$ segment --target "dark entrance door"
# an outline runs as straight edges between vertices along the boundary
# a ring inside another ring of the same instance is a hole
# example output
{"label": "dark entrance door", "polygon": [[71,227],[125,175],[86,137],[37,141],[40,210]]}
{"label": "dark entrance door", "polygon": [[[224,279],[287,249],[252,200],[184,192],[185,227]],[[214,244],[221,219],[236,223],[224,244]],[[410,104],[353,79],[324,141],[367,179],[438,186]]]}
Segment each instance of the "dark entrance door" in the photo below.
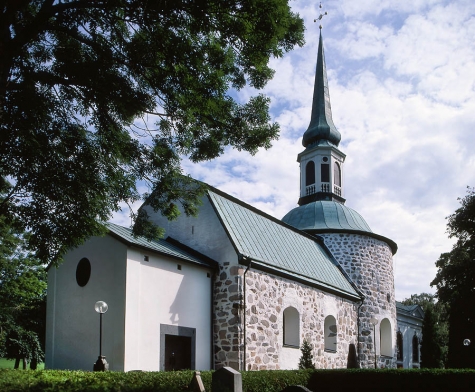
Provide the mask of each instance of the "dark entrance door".
{"label": "dark entrance door", "polygon": [[191,358],[192,360],[192,341],[191,337],[165,334],[165,371],[192,369]]}

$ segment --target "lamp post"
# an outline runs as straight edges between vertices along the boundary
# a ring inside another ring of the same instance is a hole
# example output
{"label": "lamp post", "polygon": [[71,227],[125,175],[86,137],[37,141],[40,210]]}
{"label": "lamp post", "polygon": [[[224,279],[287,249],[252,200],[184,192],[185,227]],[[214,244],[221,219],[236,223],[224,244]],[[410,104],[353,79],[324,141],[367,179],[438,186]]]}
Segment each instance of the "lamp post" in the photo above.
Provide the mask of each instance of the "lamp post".
{"label": "lamp post", "polygon": [[103,301],[97,301],[95,304],[95,311],[100,314],[100,328],[99,351],[99,356],[93,368],[94,371],[106,371],[109,369],[109,365],[106,360],[104,355],[103,357],[102,352],[102,316],[108,309],[108,304]]}
{"label": "lamp post", "polygon": [[372,326],[373,324],[373,333],[374,339],[373,343],[374,347],[374,368],[377,369],[376,352],[376,337],[375,326],[377,325],[378,321],[375,317],[372,317],[369,321]]}

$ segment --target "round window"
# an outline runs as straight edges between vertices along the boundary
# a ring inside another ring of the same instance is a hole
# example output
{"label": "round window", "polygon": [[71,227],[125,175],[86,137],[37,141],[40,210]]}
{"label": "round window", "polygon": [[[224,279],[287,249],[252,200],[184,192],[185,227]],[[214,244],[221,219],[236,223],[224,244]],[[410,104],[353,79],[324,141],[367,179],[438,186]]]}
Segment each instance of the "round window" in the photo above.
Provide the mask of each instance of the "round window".
{"label": "round window", "polygon": [[323,162],[328,162],[328,157],[323,157],[322,161],[323,159]]}
{"label": "round window", "polygon": [[80,287],[84,287],[88,282],[90,278],[91,272],[91,265],[88,259],[86,258],[82,258],[79,262],[77,266],[76,273],[76,279],[77,283]]}

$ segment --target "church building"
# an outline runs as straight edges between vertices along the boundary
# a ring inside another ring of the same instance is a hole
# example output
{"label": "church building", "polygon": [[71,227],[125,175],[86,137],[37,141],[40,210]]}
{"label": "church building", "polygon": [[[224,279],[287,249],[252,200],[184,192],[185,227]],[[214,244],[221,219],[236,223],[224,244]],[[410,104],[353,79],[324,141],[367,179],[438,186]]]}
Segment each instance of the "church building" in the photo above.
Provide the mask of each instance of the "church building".
{"label": "church building", "polygon": [[[394,241],[372,231],[361,215],[345,205],[344,161],[346,156],[339,148],[341,135],[333,123],[322,38],[320,33],[311,120],[302,140],[304,149],[297,157],[300,167],[300,196],[296,207],[279,220],[213,187],[208,188],[196,217],[180,216],[176,221],[169,221],[143,204],[152,221],[165,229],[165,240],[151,241],[132,235],[131,230],[114,224],[108,224],[109,234],[103,237],[95,237],[68,253],[63,264],[48,270],[46,368],[91,370],[98,354],[105,356],[111,370],[123,371],[140,370],[150,371],[187,369],[206,370],[229,366],[237,370],[297,369],[303,342],[307,341],[312,348],[316,368],[345,368],[354,355],[360,367],[418,367],[422,310],[396,306],[392,257],[398,248]],[[94,304],[100,300],[108,304],[107,312],[100,315],[94,311]],[[413,353],[410,361],[405,361],[403,353]],[[417,341],[417,354],[411,347]],[[404,323],[398,323],[404,312]]]}

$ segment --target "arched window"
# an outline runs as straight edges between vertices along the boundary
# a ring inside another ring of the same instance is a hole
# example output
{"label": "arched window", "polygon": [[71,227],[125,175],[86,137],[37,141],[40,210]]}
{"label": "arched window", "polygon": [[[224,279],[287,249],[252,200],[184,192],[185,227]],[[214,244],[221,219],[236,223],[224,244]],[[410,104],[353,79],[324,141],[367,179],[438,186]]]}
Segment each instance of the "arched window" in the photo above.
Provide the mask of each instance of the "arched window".
{"label": "arched window", "polygon": [[341,187],[341,168],[339,164],[340,163],[335,162],[334,167],[334,184],[340,187]]}
{"label": "arched window", "polygon": [[413,362],[419,363],[419,340],[417,336],[418,335],[414,335],[412,342],[413,358]]}
{"label": "arched window", "polygon": [[299,340],[300,332],[299,323],[300,325],[299,318],[299,314],[298,310],[293,307],[289,307],[284,310],[283,315],[283,332],[284,340],[283,342],[284,346],[299,347]]}
{"label": "arched window", "polygon": [[336,352],[337,350],[337,328],[336,321],[335,317],[330,315],[325,318],[324,325],[324,337],[325,351]]}
{"label": "arched window", "polygon": [[392,337],[391,326],[390,321],[386,318],[381,321],[380,328],[380,355],[385,356],[389,356],[391,357],[393,355],[392,350]]}
{"label": "arched window", "polygon": [[305,181],[306,187],[315,183],[315,165],[313,161],[309,161],[306,166],[306,177]]}
{"label": "arched window", "polygon": [[397,333],[397,361],[403,361],[403,336],[401,332],[399,330]]}

